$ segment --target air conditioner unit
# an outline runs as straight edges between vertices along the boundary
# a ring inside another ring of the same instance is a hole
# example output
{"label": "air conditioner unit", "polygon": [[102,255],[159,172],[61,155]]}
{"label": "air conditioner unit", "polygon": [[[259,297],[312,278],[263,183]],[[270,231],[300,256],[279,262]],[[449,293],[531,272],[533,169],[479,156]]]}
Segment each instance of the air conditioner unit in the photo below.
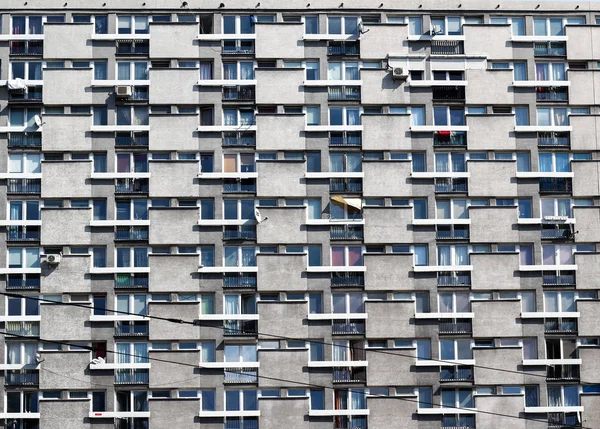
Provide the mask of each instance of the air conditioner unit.
{"label": "air conditioner unit", "polygon": [[47,254],[45,257],[46,262],[50,265],[57,265],[60,263],[61,259],[61,255],[59,254]]}
{"label": "air conditioner unit", "polygon": [[121,85],[117,85],[115,88],[115,93],[118,98],[128,98],[132,96],[132,88],[131,86]]}
{"label": "air conditioner unit", "polygon": [[392,78],[394,79],[401,80],[405,80],[408,78],[408,74],[406,72],[405,74],[404,68],[400,67],[394,67],[392,71]]}

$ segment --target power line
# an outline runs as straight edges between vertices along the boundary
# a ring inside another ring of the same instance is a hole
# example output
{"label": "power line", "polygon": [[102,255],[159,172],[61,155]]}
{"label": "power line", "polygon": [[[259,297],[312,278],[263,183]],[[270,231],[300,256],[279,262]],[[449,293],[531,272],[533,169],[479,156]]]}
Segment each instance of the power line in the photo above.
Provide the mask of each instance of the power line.
{"label": "power line", "polygon": [[[548,420],[543,420],[506,414],[495,412],[463,407],[442,407],[442,403],[437,403],[420,400],[411,399],[399,396],[372,395],[372,397],[395,399],[407,402],[430,405],[427,409],[436,407],[460,410],[468,411],[469,414],[483,414],[522,420],[532,421],[547,424]],[[364,394],[364,389],[338,388],[286,379],[253,374],[258,380],[258,378],[290,384],[300,385],[309,388],[315,388],[337,392],[341,391],[343,392]],[[135,357],[194,368],[198,368],[198,365],[164,359],[156,358],[111,350],[107,349],[106,352],[109,353],[128,356]],[[105,385],[91,382],[60,374],[42,367],[41,370],[76,381],[87,384],[113,388],[116,387],[113,385]],[[30,337],[9,333],[4,331],[0,331],[0,335],[26,339],[30,339]],[[40,337],[41,342],[59,343],[63,345],[71,345],[70,343],[51,340],[45,340]],[[94,348],[90,346],[77,346],[94,352]],[[591,427],[581,426],[580,429],[596,429]],[[176,380],[169,385],[177,383]]]}
{"label": "power line", "polygon": [[[102,307],[96,307],[84,304],[73,302],[59,302],[37,296],[30,296],[19,294],[4,292],[0,292],[0,295],[12,297],[25,298],[52,303],[58,305],[73,306],[95,310],[93,309],[119,314],[136,316],[179,324],[184,324],[215,329],[226,330],[224,326],[217,326],[200,321],[186,321],[182,319],[159,317],[161,316],[141,315],[130,312]],[[546,375],[537,373],[493,367],[482,365],[474,364],[465,366],[504,373],[524,375],[533,377],[547,379]],[[256,331],[257,335],[284,340],[299,341],[308,341],[308,342],[339,347],[339,345],[330,342],[301,338],[296,338],[285,336],[265,333]],[[368,349],[368,353],[379,353],[392,356],[402,357],[414,360],[417,356],[379,349]],[[419,359],[419,361],[427,361],[454,366],[460,365],[455,361],[433,358]],[[579,383],[583,385],[597,385],[597,383],[580,380]],[[544,363],[538,366],[546,366]]]}

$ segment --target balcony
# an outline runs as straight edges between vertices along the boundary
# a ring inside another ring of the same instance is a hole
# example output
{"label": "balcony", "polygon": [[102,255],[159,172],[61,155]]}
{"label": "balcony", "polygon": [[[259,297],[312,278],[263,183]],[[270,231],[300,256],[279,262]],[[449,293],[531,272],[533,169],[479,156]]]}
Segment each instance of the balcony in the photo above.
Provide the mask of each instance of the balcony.
{"label": "balcony", "polygon": [[[225,422],[224,429],[259,429],[258,418],[252,418],[244,417],[243,421],[238,418],[227,418]],[[128,429],[127,427],[123,429]],[[120,429],[122,428],[117,428]]]}
{"label": "balcony", "polygon": [[20,89],[10,90],[9,88],[8,95],[9,95],[8,100],[9,102],[26,103],[42,103],[42,86],[29,86],[25,89]]}
{"label": "balcony", "polygon": [[537,137],[538,141],[538,146],[541,147],[566,148],[570,148],[570,140],[568,132],[539,132]]}
{"label": "balcony", "polygon": [[434,133],[434,146],[459,146],[466,147],[467,143],[466,132],[438,131]]}
{"label": "balcony", "polygon": [[547,374],[546,376],[547,380],[580,380],[580,365],[553,365],[551,366],[547,366]]}
{"label": "balcony", "polygon": [[116,53],[118,55],[149,55],[149,40],[117,40],[116,44],[117,48]]}
{"label": "balcony", "polygon": [[223,240],[256,240],[256,226],[225,226],[223,233]]}
{"label": "balcony", "polygon": [[237,85],[233,86],[224,86],[222,90],[222,101],[255,101],[255,86]]}
{"label": "balcony", "polygon": [[25,371],[17,372],[7,371],[5,378],[5,386],[31,386],[39,384],[39,371]]}
{"label": "balcony", "polygon": [[114,336],[129,337],[147,336],[149,332],[149,327],[147,321],[118,321],[116,323]]}
{"label": "balcony", "polygon": [[7,193],[12,194],[39,194],[41,191],[41,179],[8,179],[7,188]]}
{"label": "balcony", "polygon": [[223,185],[223,193],[256,193],[256,183],[255,179],[241,179],[237,180],[225,179]]}
{"label": "balcony", "polygon": [[439,319],[439,334],[470,334],[472,331],[472,321],[469,319]]}
{"label": "balcony", "polygon": [[456,382],[460,381],[473,382],[473,369],[470,367],[447,367],[441,369],[440,374],[440,382]]}
{"label": "balcony", "polygon": [[224,371],[224,384],[246,384],[248,383],[253,384],[258,382],[258,368],[226,368]]}
{"label": "balcony", "polygon": [[115,194],[144,194],[149,192],[149,184],[148,179],[125,178],[116,179],[115,190]]}
{"label": "balcony", "polygon": [[549,194],[572,194],[572,179],[570,178],[544,177],[539,179],[539,192]]}
{"label": "balcony", "polygon": [[447,229],[439,225],[436,234],[436,239],[441,240],[469,240],[469,230],[468,226],[461,228],[456,227]]}
{"label": "balcony", "polygon": [[40,321],[6,321],[5,324],[5,331],[8,333],[20,336],[31,337],[39,337],[40,333]]}
{"label": "balcony", "polygon": [[558,56],[566,56],[566,42],[534,42],[534,56],[551,56],[553,57]]}
{"label": "balcony", "polygon": [[243,146],[247,147],[256,145],[256,136],[254,132],[224,132],[222,139],[222,145],[230,147],[233,146]]}
{"label": "balcony", "polygon": [[223,288],[256,288],[257,284],[257,279],[256,275],[249,275],[245,274],[241,275],[230,274],[226,274],[223,278]]}
{"label": "balcony", "polygon": [[8,148],[14,148],[37,149],[41,148],[42,142],[42,133],[10,133],[8,139]]}
{"label": "balcony", "polygon": [[347,320],[345,321],[333,321],[332,326],[332,334],[337,335],[365,335],[365,320]]}
{"label": "balcony", "polygon": [[466,178],[435,178],[435,193],[466,193],[468,190],[468,182]]}
{"label": "balcony", "polygon": [[329,139],[329,145],[338,147],[345,146],[361,146],[361,132],[330,132]]}
{"label": "balcony", "polygon": [[579,421],[580,417],[577,413],[561,413],[553,412],[548,414],[548,429],[572,429],[581,428],[582,426],[581,422]]}
{"label": "balcony", "polygon": [[22,41],[10,41],[10,55],[31,56],[43,56],[43,40],[26,40]]}
{"label": "balcony", "polygon": [[574,236],[570,225],[559,225],[547,227],[543,226],[542,225],[541,236],[542,239],[553,240],[572,241]]}
{"label": "balcony", "polygon": [[34,241],[40,241],[40,226],[27,226],[11,225],[7,227],[7,233],[6,240],[11,242]]}
{"label": "balcony", "polygon": [[149,285],[149,281],[148,274],[143,273],[129,274],[118,273],[115,278],[114,285],[115,289],[124,288],[147,288]]}
{"label": "balcony", "polygon": [[327,56],[360,56],[360,46],[358,41],[329,41],[328,45]]}
{"label": "balcony", "polygon": [[564,271],[566,272],[554,273],[542,273],[542,286],[575,286],[575,271]]}
{"label": "balcony", "polygon": [[350,178],[330,178],[330,192],[339,192],[358,193],[362,192],[362,179]]}
{"label": "balcony", "polygon": [[7,290],[35,290],[40,288],[40,276],[36,274],[26,274],[24,278],[21,274],[9,274],[7,280],[6,286]]}
{"label": "balcony", "polygon": [[465,100],[465,86],[432,86],[432,96],[433,100],[438,101],[461,101]]}
{"label": "balcony", "polygon": [[364,286],[364,273],[348,272],[333,272],[331,279],[331,287],[360,287]]}
{"label": "balcony", "polygon": [[254,55],[255,51],[255,45],[253,40],[224,40],[222,47],[222,55]]}
{"label": "balcony", "polygon": [[149,144],[149,137],[148,132],[117,132],[115,135],[115,147],[134,147],[147,148]]}
{"label": "balcony", "polygon": [[446,40],[431,40],[431,55],[460,55],[464,54],[464,46],[462,41]]}
{"label": "balcony", "polygon": [[117,226],[115,232],[115,241],[148,241],[148,226],[133,226],[129,227],[125,226]]}
{"label": "balcony", "polygon": [[438,274],[437,285],[440,286],[471,286],[471,276],[470,272],[466,271],[467,272],[441,272]]}
{"label": "balcony", "polygon": [[332,379],[333,383],[366,383],[366,371],[364,367],[351,367],[347,368],[333,368],[332,375]]}
{"label": "balcony", "polygon": [[536,101],[541,102],[547,102],[568,101],[568,87],[536,87]]}
{"label": "balcony", "polygon": [[331,225],[330,228],[330,240],[363,240],[363,225]]}
{"label": "balcony", "polygon": [[125,384],[140,385],[149,383],[149,373],[148,369],[116,369],[115,372],[115,384]]}
{"label": "balcony", "polygon": [[361,97],[361,86],[333,86],[328,88],[328,101],[360,101]]}
{"label": "balcony", "polygon": [[224,320],[224,330],[223,332],[225,336],[253,336],[257,335],[257,325],[258,325],[256,320]]}
{"label": "balcony", "polygon": [[573,318],[552,318],[550,319],[546,319],[544,325],[545,333],[570,333],[577,334],[577,319]]}

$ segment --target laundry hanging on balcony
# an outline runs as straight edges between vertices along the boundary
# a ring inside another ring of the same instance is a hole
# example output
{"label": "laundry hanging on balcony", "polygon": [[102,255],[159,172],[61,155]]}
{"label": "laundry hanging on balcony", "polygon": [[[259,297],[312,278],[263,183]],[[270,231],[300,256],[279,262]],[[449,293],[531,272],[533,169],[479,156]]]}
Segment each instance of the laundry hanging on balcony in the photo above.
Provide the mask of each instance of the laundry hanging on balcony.
{"label": "laundry hanging on balcony", "polygon": [[437,132],[438,141],[442,142],[446,142],[450,141],[453,134],[451,131],[447,130],[443,130]]}
{"label": "laundry hanging on balcony", "polygon": [[15,78],[17,79],[9,80],[7,81],[7,85],[9,90],[18,90],[25,91],[27,90],[27,86],[24,80],[20,78]]}

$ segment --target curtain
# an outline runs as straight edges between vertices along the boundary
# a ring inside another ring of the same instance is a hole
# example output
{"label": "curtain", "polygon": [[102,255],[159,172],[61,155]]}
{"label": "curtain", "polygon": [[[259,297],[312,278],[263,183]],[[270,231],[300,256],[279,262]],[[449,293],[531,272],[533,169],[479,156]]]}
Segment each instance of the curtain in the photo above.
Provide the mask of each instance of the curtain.
{"label": "curtain", "polygon": [[6,344],[7,350],[7,364],[20,364],[21,362],[21,344],[19,343],[8,343]]}
{"label": "curtain", "polygon": [[567,110],[563,108],[554,108],[554,125],[557,126],[564,126],[568,125],[567,120]]}
{"label": "curtain", "polygon": [[214,296],[205,294],[206,295],[202,295],[201,306],[201,314],[214,314]]}
{"label": "curtain", "polygon": [[224,80],[233,80],[237,79],[237,63],[226,63],[224,64],[223,65],[223,70],[224,74],[223,76]]}
{"label": "curtain", "polygon": [[514,63],[514,79],[517,81],[522,81],[527,80],[527,68],[526,63],[525,63],[518,62]]}
{"label": "curtain", "polygon": [[32,80],[41,80],[43,79],[42,74],[42,63],[40,62],[29,62],[29,79]]}
{"label": "curtain", "polygon": [[459,407],[464,408],[462,407],[471,408],[473,407],[473,400],[472,391],[470,390],[463,389],[459,389],[458,393],[459,399]]}
{"label": "curtain", "polygon": [[562,311],[565,312],[572,312],[576,311],[575,308],[574,292],[567,292],[565,291],[561,293],[561,303]]}
{"label": "curtain", "polygon": [[26,248],[25,255],[25,267],[28,268],[37,268],[40,266],[39,263],[39,252],[40,252],[39,248]]}
{"label": "curtain", "polygon": [[346,109],[346,115],[347,125],[360,125],[360,113],[358,109]]}
{"label": "curtain", "polygon": [[248,267],[249,266],[256,266],[256,249],[253,247],[242,247],[242,266]]}
{"label": "curtain", "polygon": [[547,108],[538,108],[537,111],[538,121],[538,125],[543,126],[548,126],[552,125],[551,122],[551,109]]}
{"label": "curtain", "polygon": [[347,341],[343,340],[334,340],[333,343],[333,361],[337,361],[337,362],[349,360],[348,353]]}
{"label": "curtain", "polygon": [[[557,202],[557,209],[558,207],[557,214],[559,216],[564,216],[571,217],[571,213],[570,200],[566,199],[558,199]],[[552,212],[548,215],[553,215],[553,210]],[[549,201],[553,203],[553,200],[549,200]]]}
{"label": "curtain", "polygon": [[346,153],[347,171],[350,172],[358,172],[362,171],[362,162],[361,153],[356,152],[352,153]]}
{"label": "curtain", "polygon": [[539,394],[537,386],[526,386],[525,389],[525,399],[526,403],[525,406],[528,407],[532,407],[539,406]]}
{"label": "curtain", "polygon": [[145,248],[134,248],[134,267],[148,267],[148,249],[144,247]]}
{"label": "curtain", "polygon": [[117,65],[117,79],[120,80],[130,80],[130,62],[118,62]]}
{"label": "curtain", "polygon": [[309,199],[308,202],[308,218],[311,219],[320,219],[321,217],[321,201],[319,200],[313,199]]}
{"label": "curtain", "polygon": [[455,391],[453,390],[442,390],[441,393],[441,404],[442,408],[451,408],[455,407]]}
{"label": "curtain", "polygon": [[517,155],[517,171],[520,172],[526,172],[530,170],[530,157],[529,153],[525,152],[518,152]]}
{"label": "curtain", "polygon": [[544,295],[544,310],[547,312],[557,312],[559,311],[558,300],[558,293],[556,292],[545,292]]}
{"label": "curtain", "polygon": [[552,172],[553,168],[552,167],[552,153],[539,153],[539,171],[542,172]]}
{"label": "curtain", "polygon": [[576,386],[565,386],[563,387],[564,397],[564,405],[567,406],[578,406],[580,405],[579,400],[578,387]]}
{"label": "curtain", "polygon": [[420,17],[409,17],[409,34],[414,35],[421,35],[422,33],[422,18]]}
{"label": "curtain", "polygon": [[350,391],[351,395],[351,409],[365,409],[366,407],[366,396],[363,389],[354,389]]}
{"label": "curtain", "polygon": [[128,106],[122,106],[124,107],[119,106],[118,108],[117,106],[117,125],[130,125],[132,124],[131,119],[131,108]]}
{"label": "curtain", "polygon": [[230,267],[238,266],[238,248],[236,247],[226,247],[224,248],[225,260],[225,266]]}
{"label": "curtain", "polygon": [[451,248],[448,246],[438,246],[438,265],[443,266],[451,265]]}
{"label": "curtain", "polygon": [[253,62],[240,62],[240,79],[245,80],[250,80],[254,79],[254,66]]}
{"label": "curtain", "polygon": [[543,265],[554,265],[555,261],[555,246],[551,245],[544,245],[546,246],[542,246],[543,260]]}
{"label": "curtain", "polygon": [[129,343],[116,343],[116,363],[130,363],[131,359],[133,358],[129,355],[130,351],[130,347]]}
{"label": "curtain", "polygon": [[561,387],[559,386],[548,386],[548,406],[553,407],[562,406],[561,391]]}
{"label": "curtain", "polygon": [[450,219],[451,217],[451,210],[450,201],[446,200],[439,200],[441,201],[436,201],[436,213],[437,219]]}
{"label": "curtain", "polygon": [[549,64],[547,63],[537,63],[536,66],[536,80],[540,81],[544,81],[549,80]]}
{"label": "curtain", "polygon": [[458,265],[468,265],[469,261],[468,246],[455,246],[455,264]]}
{"label": "curtain", "polygon": [[425,125],[425,111],[423,107],[411,107],[411,112],[410,110],[411,118],[411,125],[416,126]]}
{"label": "curtain", "polygon": [[134,343],[133,346],[133,354],[135,355],[133,358],[134,363],[147,363],[148,361],[148,348],[147,343]]}
{"label": "curtain", "polygon": [[453,309],[453,298],[452,294],[449,293],[439,294],[439,311],[442,313],[451,313]]}
{"label": "curtain", "polygon": [[131,171],[130,162],[130,154],[126,153],[128,154],[117,154],[117,172],[129,172]]}
{"label": "curtain", "polygon": [[9,154],[9,172],[12,173],[22,173],[23,171],[22,165],[23,155],[21,154]]}
{"label": "curtain", "polygon": [[344,251],[345,251],[344,247],[332,247],[331,250],[331,260],[332,266],[344,266],[345,264]]}
{"label": "curtain", "polygon": [[10,220],[23,220],[22,202],[18,202],[14,201],[10,203]]}
{"label": "curtain", "polygon": [[348,80],[358,80],[360,79],[359,74],[358,63],[346,63],[345,66],[345,79]]}
{"label": "curtain", "polygon": [[129,248],[117,248],[117,267],[130,267],[131,265],[130,250]]}
{"label": "curtain", "polygon": [[226,295],[224,296],[225,300],[224,305],[225,314],[240,314],[239,297],[239,295]]}
{"label": "curtain", "polygon": [[452,200],[453,210],[454,212],[453,217],[456,219],[464,219],[468,218],[468,214],[466,206],[468,201],[464,200]]}
{"label": "curtain", "polygon": [[343,172],[344,170],[344,154],[342,153],[330,153],[330,172]]}
{"label": "curtain", "polygon": [[212,63],[208,62],[200,62],[200,80],[208,80],[212,79]]}
{"label": "curtain", "polygon": [[204,342],[202,343],[201,354],[201,358],[202,362],[214,362],[215,360],[215,348],[213,343]]}
{"label": "curtain", "polygon": [[145,315],[146,313],[146,295],[136,294],[137,295],[133,295],[133,310],[132,312],[138,315]]}
{"label": "curtain", "polygon": [[470,307],[469,294],[467,293],[458,293],[455,295],[456,299],[456,306],[455,311],[458,312],[470,312]]}
{"label": "curtain", "polygon": [[561,63],[553,63],[552,66],[552,80],[557,81],[562,81],[566,80],[565,69],[565,64]]}
{"label": "curtain", "polygon": [[363,265],[362,258],[362,251],[361,247],[348,247],[348,266],[361,266]]}
{"label": "curtain", "polygon": [[134,65],[134,80],[147,80],[148,78],[148,64],[145,62],[135,62]]}
{"label": "curtain", "polygon": [[533,265],[533,249],[532,245],[520,245],[519,249],[520,257],[520,264],[523,265]]}
{"label": "curtain", "polygon": [[447,153],[436,153],[435,156],[435,160],[436,172],[448,172],[449,170],[448,155]]}
{"label": "curtain", "polygon": [[556,172],[568,172],[570,171],[570,167],[569,154],[567,153],[555,153]]}
{"label": "curtain", "polygon": [[[201,248],[201,264],[206,267],[211,266],[215,266],[214,249],[214,247],[204,246],[202,247]],[[207,218],[202,218],[205,219]]]}
{"label": "curtain", "polygon": [[147,154],[139,154],[135,153],[133,157],[134,157],[134,171],[137,172],[148,172]]}
{"label": "curtain", "polygon": [[452,171],[455,172],[465,172],[466,170],[465,155],[463,154],[458,154],[452,153],[451,155],[452,167]]}
{"label": "curtain", "polygon": [[133,112],[134,116],[132,125],[147,125],[149,124],[149,120],[148,113],[149,115],[148,107],[134,107]]}
{"label": "curtain", "polygon": [[26,173],[41,173],[41,154],[34,154],[30,153],[25,156],[24,162],[24,169]]}
{"label": "curtain", "polygon": [[559,254],[559,261],[558,263],[562,265],[566,265],[573,264],[574,260],[572,251],[572,247],[567,245],[568,246],[558,246]]}
{"label": "curtain", "polygon": [[515,110],[515,115],[516,125],[519,126],[525,126],[529,125],[529,111],[527,107],[516,107]]}
{"label": "curtain", "polygon": [[255,123],[254,116],[254,112],[251,110],[240,110],[240,124],[243,125],[252,125]]}

